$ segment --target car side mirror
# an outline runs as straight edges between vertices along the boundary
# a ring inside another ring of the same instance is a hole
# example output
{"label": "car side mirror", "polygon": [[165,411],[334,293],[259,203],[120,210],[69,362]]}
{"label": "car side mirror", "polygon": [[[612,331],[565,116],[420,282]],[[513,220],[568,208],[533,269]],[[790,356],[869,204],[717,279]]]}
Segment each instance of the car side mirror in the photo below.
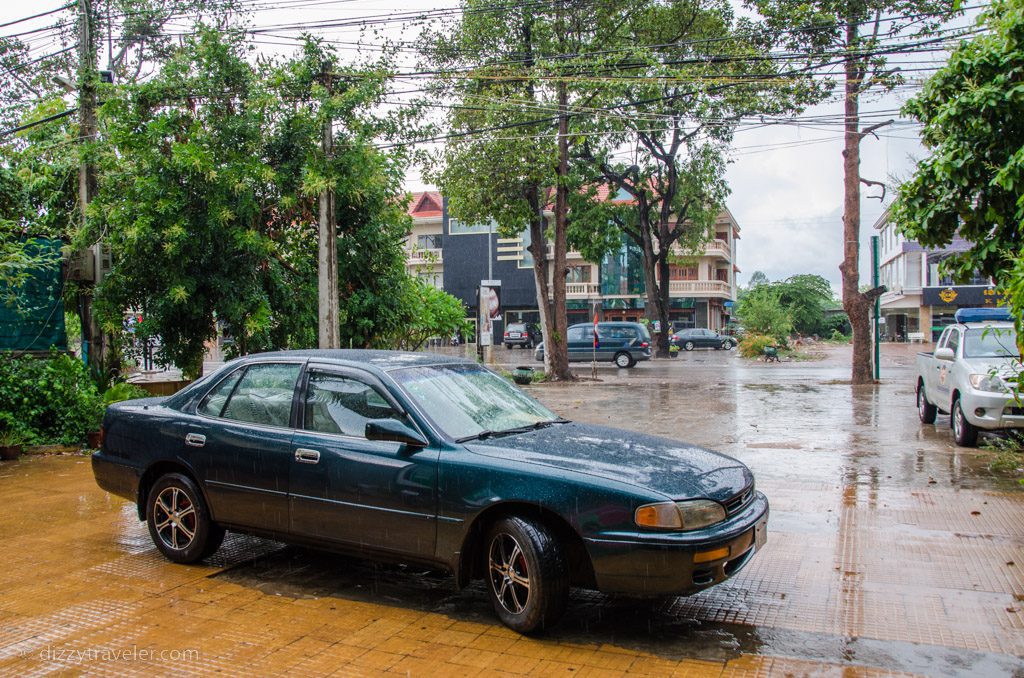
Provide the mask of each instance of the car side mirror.
{"label": "car side mirror", "polygon": [[369,440],[396,442],[415,447],[425,447],[429,444],[420,434],[402,422],[392,419],[376,419],[367,421],[365,428],[365,437]]}
{"label": "car side mirror", "polygon": [[934,351],[934,358],[937,360],[947,361],[950,362],[954,361],[955,357],[954,350],[947,347],[942,347],[944,348],[939,348]]}

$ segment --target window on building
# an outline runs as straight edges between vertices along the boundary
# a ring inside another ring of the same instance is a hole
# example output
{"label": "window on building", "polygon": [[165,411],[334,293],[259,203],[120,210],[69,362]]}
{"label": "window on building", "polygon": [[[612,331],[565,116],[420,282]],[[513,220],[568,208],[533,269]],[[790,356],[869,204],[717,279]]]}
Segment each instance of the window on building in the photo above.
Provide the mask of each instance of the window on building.
{"label": "window on building", "polygon": [[670,280],[696,280],[698,277],[697,267],[693,266],[680,266],[670,265]]}
{"label": "window on building", "polygon": [[566,280],[569,283],[587,283],[591,282],[591,277],[592,271],[591,266],[587,265],[588,266],[570,266]]}
{"label": "window on building", "polygon": [[478,234],[486,234],[489,232],[496,232],[496,227],[492,221],[480,224],[468,224],[452,217],[449,221],[449,233],[453,235]]}
{"label": "window on building", "polygon": [[417,236],[416,247],[422,249],[440,249],[442,246],[442,238],[441,234],[428,234],[426,235],[421,235]]}

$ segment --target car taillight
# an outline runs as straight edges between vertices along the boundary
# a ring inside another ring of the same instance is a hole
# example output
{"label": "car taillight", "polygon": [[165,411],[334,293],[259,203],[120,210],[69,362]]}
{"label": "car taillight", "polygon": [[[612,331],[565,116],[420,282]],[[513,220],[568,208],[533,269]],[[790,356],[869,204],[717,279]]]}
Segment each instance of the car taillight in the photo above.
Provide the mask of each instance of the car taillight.
{"label": "car taillight", "polygon": [[643,348],[648,348],[649,344],[648,342],[644,341],[645,342],[641,342],[640,347]]}
{"label": "car taillight", "polygon": [[671,335],[670,338],[671,341],[678,341],[678,335]]}
{"label": "car taillight", "polygon": [[506,339],[509,335],[508,331],[504,332],[504,337],[506,337]]}

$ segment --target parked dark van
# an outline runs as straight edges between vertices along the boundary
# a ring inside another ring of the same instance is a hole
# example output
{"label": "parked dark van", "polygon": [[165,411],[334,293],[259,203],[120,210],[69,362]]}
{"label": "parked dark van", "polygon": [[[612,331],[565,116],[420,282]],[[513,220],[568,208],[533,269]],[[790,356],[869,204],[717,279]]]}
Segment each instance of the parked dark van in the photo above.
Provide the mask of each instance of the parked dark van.
{"label": "parked dark van", "polygon": [[[598,345],[595,352],[594,341],[594,326],[590,323],[569,326],[567,334],[569,362],[588,362],[594,359],[604,362],[612,362],[621,368],[632,368],[637,362],[651,359],[651,337],[646,327],[642,323],[628,322],[598,322]],[[536,361],[544,361],[544,347],[541,341],[535,352]]]}

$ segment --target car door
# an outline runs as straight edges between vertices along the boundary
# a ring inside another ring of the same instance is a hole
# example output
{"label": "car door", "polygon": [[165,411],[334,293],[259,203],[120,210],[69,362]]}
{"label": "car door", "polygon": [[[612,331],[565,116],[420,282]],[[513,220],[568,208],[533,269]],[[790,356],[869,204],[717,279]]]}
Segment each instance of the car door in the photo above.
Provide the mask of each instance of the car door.
{"label": "car door", "polygon": [[245,365],[226,376],[201,401],[187,424],[184,437],[185,452],[206,490],[214,520],[224,524],[257,529],[282,534],[288,532],[288,472],[291,465],[295,390],[302,367],[302,361]]}
{"label": "car door", "polygon": [[933,377],[933,383],[934,403],[941,409],[948,412],[950,407],[953,379],[953,370],[959,342],[959,331],[953,326],[949,326],[945,332],[939,343],[938,348],[950,348],[954,354],[954,362],[932,359],[935,366]]}
{"label": "car door", "polygon": [[711,330],[706,329],[699,330],[698,346],[706,348],[713,348],[719,344],[715,339],[715,335]]}
{"label": "car door", "polygon": [[569,328],[567,332],[567,348],[570,361],[588,361],[592,359],[594,349],[593,342],[593,330],[590,326],[578,325]]}
{"label": "car door", "polygon": [[301,406],[300,428],[293,439],[294,454],[289,475],[291,530],[299,536],[427,558],[433,557],[436,533],[438,449],[420,448],[393,442],[366,440],[365,423],[373,419],[395,419],[416,427],[375,377],[359,370],[313,365],[307,371]]}

